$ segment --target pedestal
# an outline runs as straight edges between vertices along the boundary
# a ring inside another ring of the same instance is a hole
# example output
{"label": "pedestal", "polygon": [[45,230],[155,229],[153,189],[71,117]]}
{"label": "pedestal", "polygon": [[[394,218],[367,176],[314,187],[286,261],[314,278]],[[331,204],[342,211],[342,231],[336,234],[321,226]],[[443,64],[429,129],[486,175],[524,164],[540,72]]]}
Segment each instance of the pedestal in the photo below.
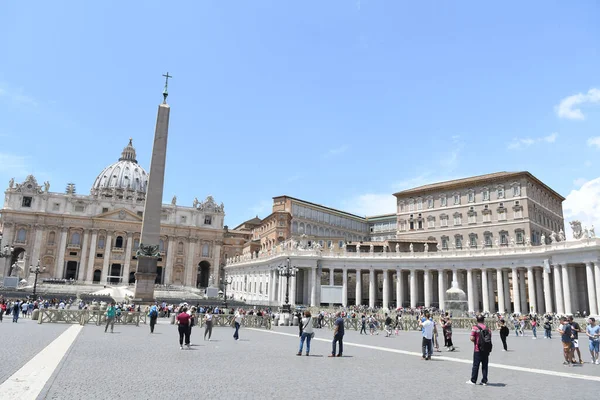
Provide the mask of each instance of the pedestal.
{"label": "pedestal", "polygon": [[18,288],[19,280],[19,278],[17,277],[4,277],[4,283],[3,281],[4,287],[5,288],[14,289]]}
{"label": "pedestal", "polygon": [[135,285],[135,297],[134,299],[135,303],[154,303],[154,287],[156,279],[156,273],[136,272],[135,275],[136,282]]}
{"label": "pedestal", "polygon": [[214,287],[207,287],[206,290],[206,294],[207,298],[217,298],[219,294],[219,289]]}

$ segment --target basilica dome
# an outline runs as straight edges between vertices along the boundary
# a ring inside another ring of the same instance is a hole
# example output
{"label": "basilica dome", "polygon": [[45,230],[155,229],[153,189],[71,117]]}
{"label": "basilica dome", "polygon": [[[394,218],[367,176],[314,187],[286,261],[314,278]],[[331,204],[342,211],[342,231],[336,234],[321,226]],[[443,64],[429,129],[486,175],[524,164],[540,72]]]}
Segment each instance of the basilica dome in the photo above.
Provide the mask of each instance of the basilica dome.
{"label": "basilica dome", "polygon": [[91,190],[91,194],[105,194],[116,191],[128,191],[145,193],[147,188],[148,180],[148,174],[137,162],[135,149],[132,144],[132,139],[130,139],[128,144],[124,149],[118,161],[108,166],[99,174],[95,180]]}

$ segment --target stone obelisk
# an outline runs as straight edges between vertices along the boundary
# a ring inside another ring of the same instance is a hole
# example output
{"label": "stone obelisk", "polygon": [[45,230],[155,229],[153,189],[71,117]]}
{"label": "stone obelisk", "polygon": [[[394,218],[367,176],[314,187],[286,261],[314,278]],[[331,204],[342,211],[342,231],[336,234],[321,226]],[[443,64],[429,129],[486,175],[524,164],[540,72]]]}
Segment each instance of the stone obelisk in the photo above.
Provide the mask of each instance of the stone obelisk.
{"label": "stone obelisk", "polygon": [[172,77],[167,72],[165,86],[163,93],[163,103],[159,105],[150,169],[148,186],[147,187],[140,244],[136,254],[138,259],[137,268],[135,275],[136,282],[134,300],[139,303],[154,302],[154,287],[157,274],[157,261],[160,256],[159,247],[163,191],[166,157],[170,108],[167,103],[168,91],[168,79]]}

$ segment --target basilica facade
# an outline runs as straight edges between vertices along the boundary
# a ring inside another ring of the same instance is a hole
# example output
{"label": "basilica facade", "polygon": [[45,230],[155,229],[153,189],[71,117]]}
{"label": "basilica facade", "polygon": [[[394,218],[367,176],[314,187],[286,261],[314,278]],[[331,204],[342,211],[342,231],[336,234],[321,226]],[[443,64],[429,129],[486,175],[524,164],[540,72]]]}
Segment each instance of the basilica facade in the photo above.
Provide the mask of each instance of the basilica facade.
{"label": "basilica facade", "polygon": [[[75,184],[69,184],[64,192],[51,192],[49,182],[39,184],[33,175],[28,176],[22,183],[9,182],[1,215],[3,230],[2,245],[12,245],[15,250],[0,269],[6,276],[11,274],[16,261],[22,259],[26,268],[18,272],[22,278],[28,278],[30,265],[46,268],[39,278],[71,279],[80,282],[106,284],[134,283],[137,263],[136,253],[139,243],[149,173],[137,162],[135,149],[130,138],[117,161],[109,165],[97,176],[88,195],[76,195]],[[160,250],[156,284],[208,287],[211,276],[217,279],[221,262],[224,227],[224,205],[216,203],[209,195],[204,201],[194,200],[191,206],[178,205],[176,197],[162,208]]]}

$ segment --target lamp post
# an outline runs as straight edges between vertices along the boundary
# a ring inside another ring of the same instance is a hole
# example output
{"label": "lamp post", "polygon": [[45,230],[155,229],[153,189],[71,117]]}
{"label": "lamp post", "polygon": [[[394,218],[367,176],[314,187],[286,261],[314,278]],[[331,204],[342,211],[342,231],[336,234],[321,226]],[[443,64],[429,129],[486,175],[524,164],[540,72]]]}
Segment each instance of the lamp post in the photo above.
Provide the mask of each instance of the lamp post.
{"label": "lamp post", "polygon": [[35,274],[35,277],[33,291],[33,295],[34,301],[36,298],[36,293],[37,285],[38,275],[46,270],[46,268],[44,267],[40,267],[40,260],[38,260],[37,264],[34,268],[32,264],[29,269],[31,273]]}
{"label": "lamp post", "polygon": [[[0,254],[0,258],[12,258],[14,251],[14,246],[10,245],[5,245],[3,248],[2,245],[3,235],[1,231],[0,233],[0,250],[1,248]],[[3,271],[3,277],[6,272],[6,261],[5,264]]]}
{"label": "lamp post", "polygon": [[285,265],[280,265],[278,268],[278,272],[280,276],[286,278],[286,286],[285,303],[282,308],[283,313],[291,313],[291,306],[289,303],[289,278],[295,276],[298,269],[291,266],[290,258],[288,257]]}
{"label": "lamp post", "polygon": [[233,278],[230,277],[226,274],[223,280],[223,277],[222,279],[222,283],[224,287],[224,308],[226,309],[228,308],[227,301],[227,286],[231,285],[233,281]]}

